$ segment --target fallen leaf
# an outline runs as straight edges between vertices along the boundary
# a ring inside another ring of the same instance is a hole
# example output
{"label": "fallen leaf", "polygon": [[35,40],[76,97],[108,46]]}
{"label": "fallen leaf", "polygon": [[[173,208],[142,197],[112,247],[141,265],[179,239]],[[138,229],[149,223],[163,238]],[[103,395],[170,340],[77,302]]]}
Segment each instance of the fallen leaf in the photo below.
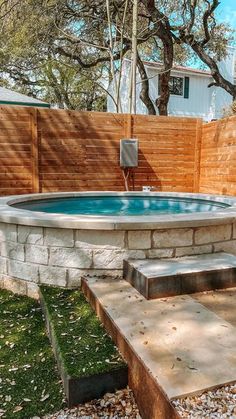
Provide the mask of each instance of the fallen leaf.
{"label": "fallen leaf", "polygon": [[16,413],[24,409],[23,408],[23,407],[19,405],[15,407],[13,411],[13,413]]}
{"label": "fallen leaf", "polygon": [[40,401],[42,402],[48,399],[49,398],[49,394],[44,395],[43,397],[41,397]]}

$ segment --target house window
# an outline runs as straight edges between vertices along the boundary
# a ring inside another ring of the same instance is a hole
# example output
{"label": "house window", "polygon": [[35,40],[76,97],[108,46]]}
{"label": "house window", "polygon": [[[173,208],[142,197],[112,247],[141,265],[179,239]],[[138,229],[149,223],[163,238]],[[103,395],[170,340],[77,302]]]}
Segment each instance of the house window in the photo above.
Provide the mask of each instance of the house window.
{"label": "house window", "polygon": [[174,95],[184,96],[183,95],[183,79],[184,78],[180,77],[171,76],[170,79],[169,85],[170,89],[170,93]]}
{"label": "house window", "polygon": [[[172,76],[171,75],[169,84],[170,88],[170,94],[184,97],[186,99],[190,98],[189,97],[189,77],[182,77]],[[158,91],[159,96],[160,94],[160,89],[161,79],[159,74]]]}

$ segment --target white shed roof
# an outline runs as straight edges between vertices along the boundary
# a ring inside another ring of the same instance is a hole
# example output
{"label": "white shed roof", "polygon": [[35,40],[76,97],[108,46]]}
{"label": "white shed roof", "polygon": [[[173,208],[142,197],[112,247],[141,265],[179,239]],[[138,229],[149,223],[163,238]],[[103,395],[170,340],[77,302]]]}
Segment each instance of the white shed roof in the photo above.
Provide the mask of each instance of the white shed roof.
{"label": "white shed roof", "polygon": [[0,87],[0,104],[12,105],[16,105],[45,107],[49,107],[51,106],[47,103],[42,101],[17,92],[11,90],[3,87]]}
{"label": "white shed roof", "polygon": [[[183,72],[184,73],[189,73],[202,76],[211,77],[211,72],[207,70],[203,70],[195,68],[182,66],[180,65],[174,65],[171,71]],[[159,69],[163,69],[163,64],[160,62],[154,62],[144,61],[145,66]]]}

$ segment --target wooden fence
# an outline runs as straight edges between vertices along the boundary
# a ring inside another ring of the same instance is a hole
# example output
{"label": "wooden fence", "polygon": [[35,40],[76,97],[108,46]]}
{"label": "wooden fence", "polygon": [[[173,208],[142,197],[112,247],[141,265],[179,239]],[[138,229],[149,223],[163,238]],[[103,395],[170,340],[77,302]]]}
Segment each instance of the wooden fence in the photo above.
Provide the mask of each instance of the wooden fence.
{"label": "wooden fence", "polygon": [[202,130],[201,151],[200,178],[199,187],[199,191],[203,193],[211,193],[231,195],[236,195],[236,117],[230,117],[204,125]]}
{"label": "wooden fence", "polygon": [[139,141],[139,165],[132,173],[130,184],[130,189],[141,190],[143,185],[151,185],[162,191],[184,191],[188,192],[199,191],[200,153],[202,123],[200,119],[187,118],[150,116],[71,111],[1,106],[0,111],[0,195],[19,194],[35,192],[99,190],[124,190],[124,184],[123,173],[119,166],[119,142],[121,138],[137,137]]}

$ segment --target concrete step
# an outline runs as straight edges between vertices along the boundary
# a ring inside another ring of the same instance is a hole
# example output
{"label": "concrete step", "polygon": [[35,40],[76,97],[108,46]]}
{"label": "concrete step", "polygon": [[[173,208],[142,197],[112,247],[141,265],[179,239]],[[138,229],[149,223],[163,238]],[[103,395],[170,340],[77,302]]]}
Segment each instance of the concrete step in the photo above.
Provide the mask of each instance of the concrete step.
{"label": "concrete step", "polygon": [[[170,403],[171,399],[198,393],[236,380],[236,328],[230,323],[213,311],[215,302],[211,302],[212,310],[210,310],[194,298],[188,295],[165,298],[166,299],[147,300],[126,281],[108,278],[90,278],[82,280],[82,289],[115,342],[129,366],[129,385],[133,390],[143,419],[170,419],[178,417]],[[231,296],[225,296],[224,302],[227,307],[227,298],[231,299]]]}
{"label": "concrete step", "polygon": [[123,277],[147,299],[160,298],[171,296],[186,294],[190,294],[198,292],[220,289],[230,288],[236,286],[236,256],[222,252],[220,253],[190,256],[172,259],[124,260]]}

